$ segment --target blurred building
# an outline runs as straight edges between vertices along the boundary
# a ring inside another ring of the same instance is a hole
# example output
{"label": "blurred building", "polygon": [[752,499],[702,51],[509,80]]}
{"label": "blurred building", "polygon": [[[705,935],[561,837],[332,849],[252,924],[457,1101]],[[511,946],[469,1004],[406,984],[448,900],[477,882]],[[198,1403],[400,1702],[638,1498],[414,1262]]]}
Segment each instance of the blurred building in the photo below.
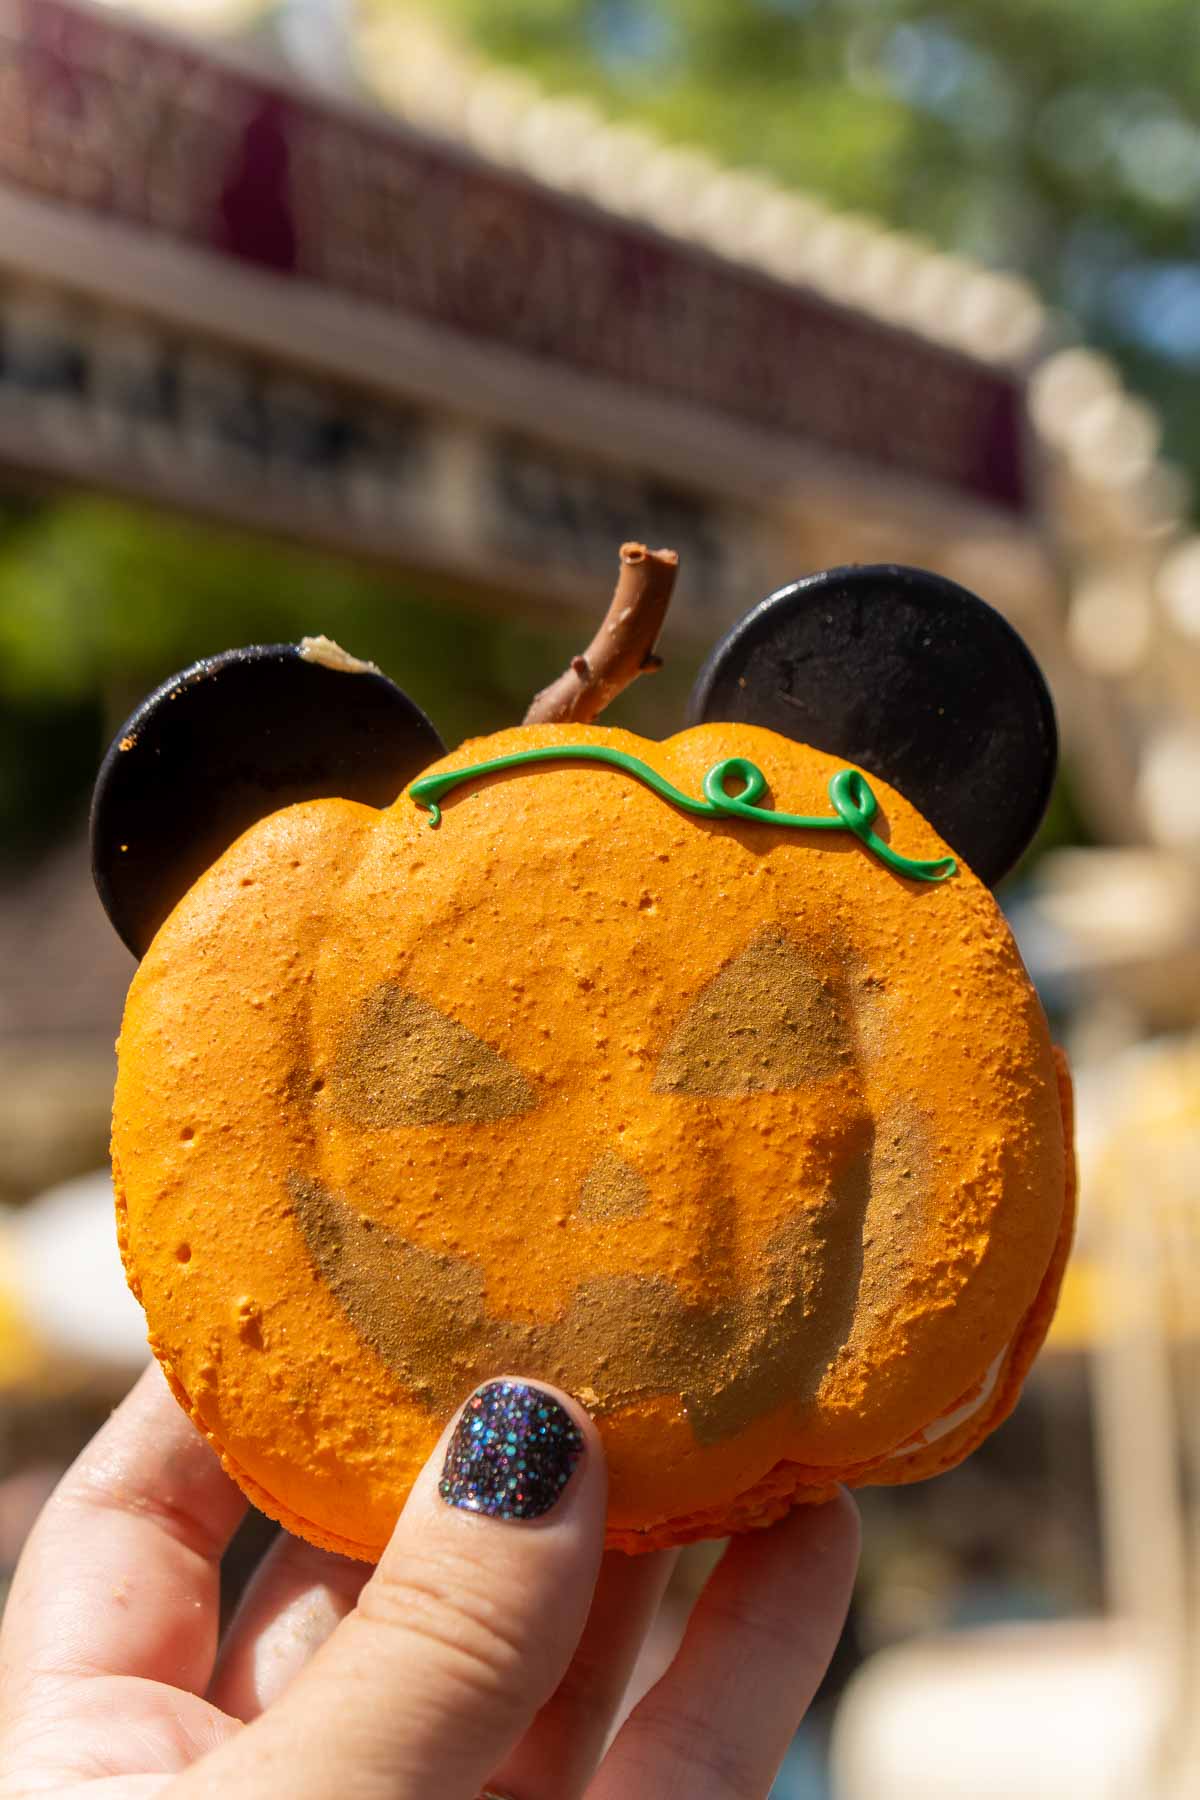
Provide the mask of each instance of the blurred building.
{"label": "blurred building", "polygon": [[[19,477],[105,488],[467,581],[502,602],[531,596],[590,609],[621,534],[674,542],[685,556],[678,617],[706,636],[760,588],[800,568],[883,555],[984,572],[979,545],[991,546],[987,588],[1031,617],[1055,585],[1040,520],[1042,483],[1028,426],[1027,359],[1042,319],[1020,285],[950,265],[741,176],[723,173],[529,92],[507,72],[452,64],[421,37],[364,47],[363,63],[407,119],[324,95],[288,74],[70,0],[17,0],[1,14],[0,246],[3,339],[0,457]],[[297,27],[327,9],[297,8],[285,41],[311,45]]]}
{"label": "blurred building", "polygon": [[[1010,615],[1051,672],[1082,801],[1110,860],[1082,853],[1051,867],[1026,933],[1038,970],[1074,994],[1098,983],[1123,1009],[1118,1036],[1195,1013],[1200,960],[1189,947],[1200,898],[1191,856],[1200,838],[1200,738],[1193,676],[1200,630],[1200,557],[1182,534],[1185,486],[1159,459],[1156,420],[1021,284],[632,129],[484,63],[405,11],[358,16],[347,0],[190,0],[155,10],[219,35],[172,36],[131,8],[72,0],[8,0],[0,12],[0,480],[20,490],[97,490],[370,559],[489,606],[584,623],[606,590],[615,543],[628,536],[675,545],[684,562],[671,633],[704,646],[754,598],[806,569],[855,560],[916,561],[960,578]],[[77,1011],[71,1052],[107,1074],[111,1028],[89,1033],[84,1017],[115,1018],[127,970],[92,910],[82,926],[80,847],[0,899],[0,941],[14,946],[0,990],[0,1057],[22,1070],[56,1033],[49,1001],[31,1047],[28,994],[92,984],[96,1004]],[[0,1190],[23,1186],[24,1151],[13,1151]]]}
{"label": "blurred building", "polygon": [[[211,35],[172,36],[132,7],[81,0],[8,0],[0,12],[0,480],[16,489],[101,491],[374,561],[483,606],[584,624],[606,590],[614,545],[627,536],[675,545],[684,565],[670,631],[705,647],[749,601],[803,570],[860,559],[924,563],[965,581],[1013,618],[1052,675],[1079,797],[1106,850],[1052,860],[1021,927],[1036,972],[1070,1003],[1099,996],[1101,1038],[1191,1020],[1200,1001],[1198,918],[1200,552],[1184,533],[1187,486],[1159,457],[1156,419],[1022,284],[632,128],[610,126],[588,105],[544,96],[524,75],[490,66],[405,9],[360,11],[347,0],[186,0],[152,9]],[[66,971],[79,962],[99,996],[91,1011],[114,1019],[126,971],[99,924],[54,931],[82,905],[67,894],[84,872],[79,848],[0,900],[0,941],[35,945],[6,957],[0,992],[0,1059],[29,1063],[28,993],[78,990]],[[33,973],[39,947],[59,943],[54,969]],[[0,1166],[0,1190],[25,1178]]]}
{"label": "blurred building", "polygon": [[[460,61],[410,23],[403,41],[359,41],[346,28],[349,8],[303,0],[272,10],[272,31],[213,41],[174,37],[124,10],[73,0],[9,0],[0,10],[0,477],[18,490],[98,490],[376,560],[500,607],[594,617],[623,537],[675,545],[684,564],[671,630],[706,644],[753,598],[806,567],[887,556],[957,571],[1036,630],[1057,609],[1053,554],[1040,525],[1042,480],[1027,423],[1027,357],[1042,323],[1024,290],[976,272],[955,275],[911,245],[864,240],[861,228],[534,94],[513,75]],[[17,1198],[102,1156],[115,1029],[130,965],[92,900],[81,839],[0,892],[0,1195]],[[263,9],[249,0],[190,0],[167,10],[179,23],[245,29]],[[379,100],[345,98],[355,67],[380,76]]]}
{"label": "blurred building", "polygon": [[0,469],[12,479],[112,491],[445,578],[492,603],[591,612],[621,536],[675,543],[685,562],[673,627],[707,639],[759,593],[809,567],[873,558],[922,562],[964,580],[1011,615],[1051,669],[1069,726],[1086,746],[1080,777],[1101,836],[1179,846],[1200,842],[1200,810],[1178,799],[1200,769],[1200,738],[1172,715],[1188,709],[1200,622],[1198,561],[1182,539],[1187,487],[1159,458],[1157,422],[1102,359],[1076,347],[1023,284],[652,137],[483,62],[404,9],[363,14],[347,0],[160,0],[154,12],[224,34],[204,41],[168,35],[131,8],[72,0],[8,0],[0,14]]}

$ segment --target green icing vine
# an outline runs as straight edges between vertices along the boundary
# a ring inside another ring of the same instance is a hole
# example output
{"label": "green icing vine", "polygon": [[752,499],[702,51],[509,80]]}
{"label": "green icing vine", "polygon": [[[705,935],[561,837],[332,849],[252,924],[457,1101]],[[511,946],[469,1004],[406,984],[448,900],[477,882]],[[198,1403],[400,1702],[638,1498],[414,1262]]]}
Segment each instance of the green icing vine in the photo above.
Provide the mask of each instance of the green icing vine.
{"label": "green icing vine", "polygon": [[[683,793],[641,760],[603,745],[563,745],[517,752],[479,764],[417,779],[407,790],[412,801],[430,813],[430,827],[435,828],[441,823],[440,799],[456,786],[475,777],[540,762],[587,761],[611,765],[640,780],[669,803],[699,817],[731,817],[779,828],[849,831],[886,866],[906,878],[937,883],[958,872],[953,856],[921,861],[903,856],[880,838],[872,828],[879,804],[866,778],[857,770],[841,769],[832,776],[828,790],[835,814],[810,817],[771,811],[755,804],[769,791],[763,772],[746,758],[732,757],[719,762],[704,776],[704,800]],[[745,784],[736,796],[727,792],[726,781],[736,779]]]}

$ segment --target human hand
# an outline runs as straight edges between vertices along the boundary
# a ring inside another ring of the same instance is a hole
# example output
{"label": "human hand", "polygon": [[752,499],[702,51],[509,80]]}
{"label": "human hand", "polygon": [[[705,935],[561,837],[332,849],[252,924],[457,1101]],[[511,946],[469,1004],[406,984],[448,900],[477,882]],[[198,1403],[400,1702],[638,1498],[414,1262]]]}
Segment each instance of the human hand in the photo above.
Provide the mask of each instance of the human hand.
{"label": "human hand", "polygon": [[[604,1750],[630,1673],[671,1571],[673,1554],[601,1554],[607,1481],[598,1433],[574,1401],[515,1383],[448,1431],[419,1478],[376,1571],[282,1535],[265,1557],[218,1652],[218,1563],[246,1505],[152,1367],[64,1479],[32,1534],[15,1577],[0,1639],[0,1795],[7,1800],[42,1794],[68,1800],[472,1800],[483,1791],[532,1800],[754,1800],[765,1795],[833,1652],[847,1608],[857,1552],[857,1515],[848,1496],[735,1540],[701,1597],[674,1662]],[[526,1451],[522,1510],[540,1515],[517,1523],[476,1510],[494,1490],[495,1448],[481,1462],[470,1419],[495,1423],[502,1412]]]}

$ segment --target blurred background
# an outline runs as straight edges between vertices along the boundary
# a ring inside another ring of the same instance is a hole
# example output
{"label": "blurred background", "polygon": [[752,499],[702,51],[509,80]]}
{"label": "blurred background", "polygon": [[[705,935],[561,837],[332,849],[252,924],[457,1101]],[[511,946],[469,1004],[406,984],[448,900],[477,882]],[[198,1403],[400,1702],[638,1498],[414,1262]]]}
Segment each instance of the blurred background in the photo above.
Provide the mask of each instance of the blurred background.
{"label": "blurred background", "polygon": [[[1200,1229],[1200,539],[1191,536],[1200,441],[1200,21],[1192,0],[365,0],[0,0],[0,1525],[0,1571],[9,1571],[41,1497],[141,1362],[143,1325],[116,1269],[106,1155],[114,1038],[132,962],[103,917],[89,881],[85,814],[99,756],[137,699],[175,669],[226,646],[326,633],[397,678],[452,742],[508,724],[592,633],[624,537],[676,546],[683,562],[659,676],[634,685],[610,716],[655,737],[679,728],[691,679],[711,642],[755,599],[804,571],[859,559],[913,561],[961,579],[1013,619],[1051,676],[1064,733],[1063,775],[1039,843],[1000,895],[1079,1079],[1084,1208],[1078,1248],[1054,1334],[1016,1415],[963,1469],[921,1488],[867,1491],[864,1573],[842,1652],[777,1787],[778,1800],[1194,1794],[1200,1774]],[[704,1550],[685,1559],[669,1608],[677,1622],[706,1567]]]}

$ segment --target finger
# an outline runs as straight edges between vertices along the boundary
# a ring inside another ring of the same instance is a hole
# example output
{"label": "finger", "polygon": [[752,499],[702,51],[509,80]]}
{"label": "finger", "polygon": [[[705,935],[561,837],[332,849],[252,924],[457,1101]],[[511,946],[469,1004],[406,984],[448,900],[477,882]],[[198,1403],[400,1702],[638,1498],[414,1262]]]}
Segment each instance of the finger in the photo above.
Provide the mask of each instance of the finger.
{"label": "finger", "polygon": [[846,1617],[856,1568],[859,1540],[857,1510],[847,1494],[823,1507],[798,1507],[776,1526],[735,1538],[696,1607],[674,1664],[626,1722],[589,1792],[589,1800],[627,1800],[632,1793],[663,1800],[763,1800],[830,1661]]}
{"label": "finger", "polygon": [[560,1684],[584,1628],[600,1564],[607,1486],[600,1438],[581,1408],[555,1390],[500,1380],[472,1397],[419,1477],[382,1559],[350,1614],[274,1707],[179,1783],[178,1800],[236,1792],[241,1800],[324,1800],[347,1791],[364,1800],[473,1800]]}
{"label": "finger", "polygon": [[285,1533],[275,1541],[252,1578],[221,1645],[208,1698],[223,1711],[248,1723],[273,1704],[356,1604],[360,1591],[372,1572],[371,1566],[315,1547]]}
{"label": "finger", "polygon": [[220,1557],[246,1508],[245,1500],[173,1398],[157,1366],[152,1366],[63,1478],[34,1529],[15,1574],[0,1638],[0,1661],[5,1683],[117,1674],[147,1677],[200,1693],[208,1683],[215,1653],[218,1619]]}
{"label": "finger", "polygon": [[494,1774],[488,1786],[530,1800],[565,1800],[583,1793],[598,1763],[643,1641],[656,1614],[677,1556],[672,1551],[633,1557],[610,1551],[604,1558],[587,1624],[565,1677],[507,1761]]}

